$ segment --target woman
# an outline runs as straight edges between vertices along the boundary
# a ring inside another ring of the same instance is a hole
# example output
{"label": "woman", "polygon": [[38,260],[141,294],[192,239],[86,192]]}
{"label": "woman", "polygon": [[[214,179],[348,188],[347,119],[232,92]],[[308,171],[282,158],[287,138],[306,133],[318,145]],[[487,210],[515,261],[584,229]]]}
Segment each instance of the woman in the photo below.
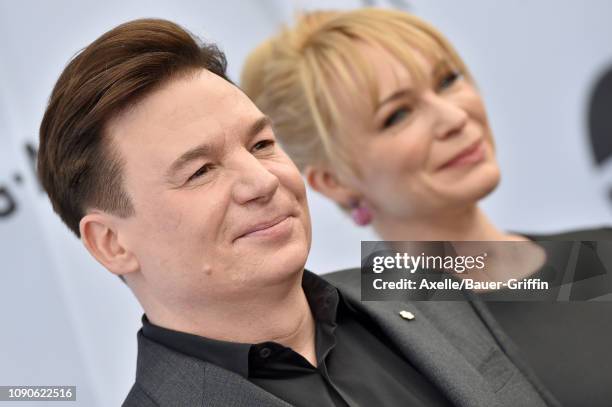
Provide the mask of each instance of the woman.
{"label": "woman", "polygon": [[[370,8],[345,12],[319,12],[303,15],[293,28],[285,30],[253,51],[245,65],[242,78],[242,88],[274,122],[277,136],[305,176],[311,187],[331,199],[349,213],[357,225],[371,224],[383,240],[441,240],[512,241],[523,242],[521,277],[543,271],[542,248],[529,236],[504,231],[497,227],[478,206],[478,202],[494,190],[500,179],[492,135],[482,99],[466,66],[451,45],[436,29],[414,16],[402,12]],[[612,308],[603,304],[550,304],[490,303],[490,309],[530,359],[539,375],[563,403],[573,405],[591,393],[598,401],[612,398],[606,382],[608,371],[593,374],[590,382],[581,381],[583,368],[592,372],[602,354],[609,355],[607,342],[598,340],[602,334],[610,338],[612,327],[593,323],[593,317]],[[612,240],[612,231],[603,229],[556,236],[538,237],[542,239]],[[566,346],[574,349],[564,355],[564,369],[550,369]]]}

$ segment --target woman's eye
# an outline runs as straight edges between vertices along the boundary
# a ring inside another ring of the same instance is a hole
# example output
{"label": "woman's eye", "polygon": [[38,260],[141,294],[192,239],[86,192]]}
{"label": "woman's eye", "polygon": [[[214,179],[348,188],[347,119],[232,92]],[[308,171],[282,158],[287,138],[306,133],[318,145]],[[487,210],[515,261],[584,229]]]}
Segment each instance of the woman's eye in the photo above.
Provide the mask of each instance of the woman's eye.
{"label": "woman's eye", "polygon": [[201,167],[194,173],[189,177],[188,182],[200,177],[207,173],[211,168],[212,167],[210,164],[206,164]]}
{"label": "woman's eye", "polygon": [[442,78],[442,79],[438,85],[438,90],[443,90],[448,88],[454,84],[462,75],[459,71],[452,71]]}
{"label": "woman's eye", "polygon": [[253,151],[263,150],[264,149],[273,145],[274,145],[275,141],[273,140],[268,140],[263,140],[256,143],[253,147]]}
{"label": "woman's eye", "polygon": [[405,107],[403,107],[396,110],[384,121],[383,128],[387,128],[396,124],[403,120],[409,115],[410,111],[411,110]]}

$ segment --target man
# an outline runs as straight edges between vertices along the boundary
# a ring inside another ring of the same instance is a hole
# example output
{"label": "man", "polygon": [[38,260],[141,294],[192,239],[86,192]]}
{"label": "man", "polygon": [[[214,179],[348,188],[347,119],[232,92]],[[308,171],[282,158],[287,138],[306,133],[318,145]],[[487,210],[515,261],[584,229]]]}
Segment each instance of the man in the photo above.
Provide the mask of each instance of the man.
{"label": "man", "polygon": [[93,42],[69,63],[55,86],[41,125],[38,170],[55,210],[101,265],[124,280],[144,308],[143,327],[138,334],[138,359],[136,381],[124,406],[276,406],[415,405],[502,406],[555,404],[553,400],[506,347],[504,336],[468,303],[425,303],[420,305],[397,302],[364,304],[359,301],[359,273],[353,270],[328,276],[340,289],[304,269],[311,238],[310,222],[304,185],[298,171],[276,143],[269,120],[225,76],[225,57],[213,46],[200,44],[178,25],[162,20],[139,20],[120,25]]}

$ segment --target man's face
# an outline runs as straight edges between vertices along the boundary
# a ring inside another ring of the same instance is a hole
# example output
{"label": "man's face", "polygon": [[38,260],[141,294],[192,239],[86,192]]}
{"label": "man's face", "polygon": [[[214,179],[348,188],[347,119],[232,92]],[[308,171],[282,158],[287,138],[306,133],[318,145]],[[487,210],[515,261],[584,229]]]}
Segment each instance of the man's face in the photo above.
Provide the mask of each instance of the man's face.
{"label": "man's face", "polygon": [[145,287],[147,296],[164,305],[195,305],[214,301],[240,299],[295,276],[304,267],[311,240],[310,220],[303,181],[298,170],[276,143],[272,129],[265,117],[239,89],[206,69],[195,74],[172,81],[114,120],[108,128],[111,141],[124,162],[124,183],[135,210],[135,215],[118,221],[119,239],[139,260],[140,285]]}

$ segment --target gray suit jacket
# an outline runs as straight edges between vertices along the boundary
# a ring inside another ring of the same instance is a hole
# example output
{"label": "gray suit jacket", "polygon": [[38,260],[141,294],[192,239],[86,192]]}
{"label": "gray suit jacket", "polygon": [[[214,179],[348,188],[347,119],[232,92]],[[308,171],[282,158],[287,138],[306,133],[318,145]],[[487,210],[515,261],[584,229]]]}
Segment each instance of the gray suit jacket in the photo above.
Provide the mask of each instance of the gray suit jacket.
{"label": "gray suit jacket", "polygon": [[[367,314],[378,323],[407,359],[427,377],[457,406],[472,407],[496,407],[559,406],[556,401],[518,357],[512,345],[484,308],[478,302],[360,302],[360,271],[354,269],[323,275],[326,279],[338,287],[343,295],[354,307]],[[186,407],[197,406],[241,407],[254,406],[286,407],[290,405],[255,385],[239,375],[214,365],[174,351],[147,339],[139,331],[136,381],[124,402],[123,407],[175,406]],[[411,311],[416,318],[411,321],[398,316],[401,310]],[[368,373],[364,372],[355,380],[362,380],[367,385]]]}

